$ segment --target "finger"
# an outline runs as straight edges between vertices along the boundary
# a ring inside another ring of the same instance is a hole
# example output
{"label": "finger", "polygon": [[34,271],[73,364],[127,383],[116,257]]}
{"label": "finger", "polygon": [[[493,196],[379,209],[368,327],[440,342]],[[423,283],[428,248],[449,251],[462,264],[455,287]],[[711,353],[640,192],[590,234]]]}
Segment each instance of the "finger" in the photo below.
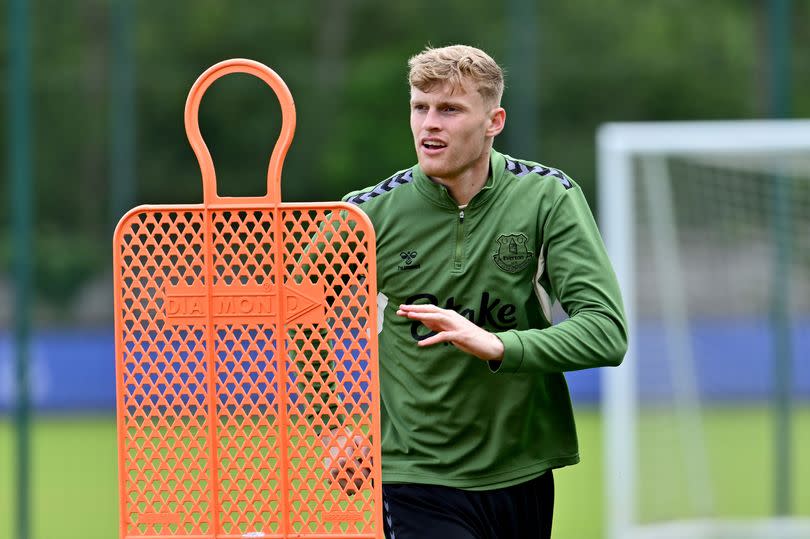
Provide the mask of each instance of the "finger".
{"label": "finger", "polygon": [[433,315],[437,315],[441,314],[441,311],[433,310],[419,310],[403,309],[401,308],[396,311],[397,315],[405,317],[412,317]]}
{"label": "finger", "polygon": [[398,310],[409,312],[440,312],[445,310],[435,305],[431,304],[404,304],[399,306]]}
{"label": "finger", "polygon": [[452,342],[452,338],[455,333],[447,331],[443,331],[434,335],[422,340],[418,342],[418,346],[422,347],[429,346],[440,343],[445,342]]}
{"label": "finger", "polygon": [[410,312],[398,311],[397,314],[408,318],[418,320],[424,322],[449,322],[448,318],[444,313]]}

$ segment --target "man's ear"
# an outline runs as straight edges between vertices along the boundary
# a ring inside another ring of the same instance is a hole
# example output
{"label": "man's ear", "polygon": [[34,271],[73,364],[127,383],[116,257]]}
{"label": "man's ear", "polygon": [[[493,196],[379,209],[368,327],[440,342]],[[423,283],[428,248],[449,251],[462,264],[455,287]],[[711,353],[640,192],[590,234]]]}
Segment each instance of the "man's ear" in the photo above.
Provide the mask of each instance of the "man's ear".
{"label": "man's ear", "polygon": [[496,107],[489,112],[489,125],[487,129],[487,136],[494,137],[502,132],[505,126],[506,112],[504,108],[500,107]]}

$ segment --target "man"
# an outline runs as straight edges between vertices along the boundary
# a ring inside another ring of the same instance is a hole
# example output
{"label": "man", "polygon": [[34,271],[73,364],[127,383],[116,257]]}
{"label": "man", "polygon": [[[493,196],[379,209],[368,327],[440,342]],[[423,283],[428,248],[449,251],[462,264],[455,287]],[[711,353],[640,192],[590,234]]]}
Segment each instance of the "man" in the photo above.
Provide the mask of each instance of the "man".
{"label": "man", "polygon": [[[554,492],[552,469],[576,463],[579,459],[571,402],[562,372],[621,363],[626,347],[626,329],[618,285],[588,205],[579,187],[562,172],[533,162],[512,158],[493,150],[493,139],[503,130],[507,113],[500,105],[504,82],[501,68],[482,50],[461,45],[425,50],[409,60],[410,122],[419,163],[373,186],[345,196],[368,214],[377,233],[378,303],[381,314],[380,361],[384,511],[386,535],[392,539],[550,538]],[[557,299],[570,318],[552,326],[551,304]]]}

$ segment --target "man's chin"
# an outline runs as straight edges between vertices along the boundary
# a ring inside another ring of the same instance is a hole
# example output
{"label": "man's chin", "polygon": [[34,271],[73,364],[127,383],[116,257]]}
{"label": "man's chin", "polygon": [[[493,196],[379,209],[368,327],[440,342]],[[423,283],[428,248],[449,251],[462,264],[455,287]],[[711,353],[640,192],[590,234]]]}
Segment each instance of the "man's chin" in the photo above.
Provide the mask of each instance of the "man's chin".
{"label": "man's chin", "polygon": [[443,177],[446,173],[446,168],[436,163],[433,160],[420,157],[419,162],[420,167],[425,175],[433,177]]}

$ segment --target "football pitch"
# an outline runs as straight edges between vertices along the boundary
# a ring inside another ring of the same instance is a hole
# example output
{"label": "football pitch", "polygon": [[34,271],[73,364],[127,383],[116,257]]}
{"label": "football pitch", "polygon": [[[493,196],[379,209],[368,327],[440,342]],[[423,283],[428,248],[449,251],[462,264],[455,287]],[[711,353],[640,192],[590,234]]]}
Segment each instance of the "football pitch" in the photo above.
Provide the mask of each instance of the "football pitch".
{"label": "football pitch", "polygon": [[[118,532],[117,451],[115,422],[112,416],[57,416],[38,417],[32,425],[30,458],[31,470],[32,539],[59,537],[80,537],[84,539],[115,539]],[[704,410],[706,456],[716,512],[725,516],[739,518],[768,516],[773,503],[772,459],[773,445],[771,412],[765,408],[748,405],[730,405]],[[604,514],[602,435],[599,414],[594,408],[579,408],[576,412],[582,463],[555,472],[556,493],[554,539],[598,539],[602,537]],[[639,429],[640,457],[641,511],[645,518],[664,519],[686,512],[692,496],[681,469],[679,432],[672,419],[661,412],[652,411],[642,416]],[[810,516],[810,482],[800,480],[810,478],[810,406],[805,405],[794,412],[792,443],[793,509],[795,514]],[[14,535],[16,484],[13,430],[9,416],[0,417],[0,539],[12,539]],[[663,498],[666,504],[654,503]]]}

